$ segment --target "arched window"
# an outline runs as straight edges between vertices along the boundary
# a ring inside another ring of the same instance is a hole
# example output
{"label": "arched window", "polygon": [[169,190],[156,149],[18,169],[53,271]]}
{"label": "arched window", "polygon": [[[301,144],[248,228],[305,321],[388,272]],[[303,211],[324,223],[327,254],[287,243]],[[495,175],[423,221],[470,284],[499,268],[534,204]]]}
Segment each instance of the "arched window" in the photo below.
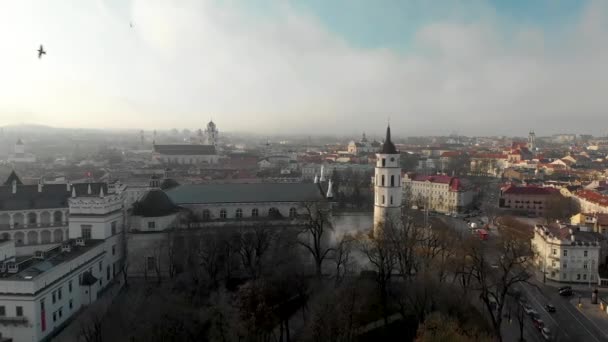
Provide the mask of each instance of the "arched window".
{"label": "arched window", "polygon": [[295,218],[297,214],[296,208],[293,208],[293,207],[289,209],[289,217],[291,218]]}
{"label": "arched window", "polygon": [[56,224],[60,224],[62,221],[63,216],[61,211],[55,211],[53,214],[53,222]]}
{"label": "arched window", "polygon": [[385,186],[385,177],[383,174],[381,177],[381,186]]}
{"label": "arched window", "polygon": [[222,219],[226,219],[227,217],[227,213],[225,209],[221,209],[220,212],[220,218]]}
{"label": "arched window", "polygon": [[395,186],[394,179],[394,175],[391,175],[391,186]]}
{"label": "arched window", "polygon": [[259,212],[257,208],[253,208],[255,209],[252,209],[251,214],[252,217],[257,217],[259,216]]}
{"label": "arched window", "polygon": [[238,208],[237,210],[236,208],[236,212],[235,217],[237,218],[241,218],[243,217],[243,213],[242,209]]}
{"label": "arched window", "polygon": [[268,212],[268,216],[273,218],[277,218],[281,216],[280,212],[277,208],[273,207],[271,208],[270,208]]}
{"label": "arched window", "polygon": [[203,220],[206,221],[210,220],[210,211],[206,209],[204,211],[203,209],[202,216]]}
{"label": "arched window", "polygon": [[37,217],[36,213],[32,212],[31,212],[27,214],[28,220],[28,224],[36,224],[37,222]]}

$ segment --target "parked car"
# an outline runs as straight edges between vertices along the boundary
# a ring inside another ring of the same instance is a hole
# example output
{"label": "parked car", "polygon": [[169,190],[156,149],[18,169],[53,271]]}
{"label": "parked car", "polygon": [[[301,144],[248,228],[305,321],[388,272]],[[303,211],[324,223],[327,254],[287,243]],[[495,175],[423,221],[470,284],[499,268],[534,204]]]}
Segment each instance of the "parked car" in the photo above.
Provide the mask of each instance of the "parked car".
{"label": "parked car", "polygon": [[546,304],[545,307],[546,311],[550,313],[556,312],[556,308],[552,305],[550,304]]}
{"label": "parked car", "polygon": [[536,311],[529,306],[525,305],[524,306],[524,312],[529,315],[531,316],[532,314],[537,313]]}
{"label": "parked car", "polygon": [[543,329],[542,327],[541,334],[542,336],[545,341],[551,341],[552,337],[551,332],[548,327],[544,327]]}
{"label": "parked car", "polygon": [[534,317],[533,319],[533,323],[536,328],[540,330],[544,328],[545,324],[544,325],[544,321],[541,321],[543,320],[537,317]]}
{"label": "parked car", "polygon": [[572,290],[572,287],[570,286],[565,286],[560,288],[559,287],[558,291],[567,290]]}
{"label": "parked car", "polygon": [[574,292],[570,289],[562,289],[558,291],[561,296],[571,296],[573,293]]}

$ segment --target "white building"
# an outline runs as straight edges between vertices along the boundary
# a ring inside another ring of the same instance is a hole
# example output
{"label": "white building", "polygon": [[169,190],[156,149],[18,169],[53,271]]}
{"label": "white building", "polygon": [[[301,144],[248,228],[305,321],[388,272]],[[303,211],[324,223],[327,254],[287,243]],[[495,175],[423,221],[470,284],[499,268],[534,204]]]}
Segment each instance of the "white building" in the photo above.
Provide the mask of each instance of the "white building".
{"label": "white building", "polygon": [[399,220],[401,212],[402,195],[400,155],[395,146],[391,140],[390,127],[387,127],[386,137],[380,152],[375,155],[377,159],[374,178],[374,189],[375,193],[374,206],[374,234],[378,234],[386,222],[392,220]]}
{"label": "white building", "polygon": [[576,226],[560,226],[552,225],[548,226],[536,225],[534,229],[534,236],[531,242],[535,257],[535,263],[541,272],[545,273],[547,279],[562,282],[567,282],[597,284],[599,280],[598,269],[604,258],[606,240],[602,235],[594,232],[578,230]]}
{"label": "white building", "polygon": [[477,193],[469,182],[462,178],[440,175],[431,176],[417,175],[408,176],[406,173],[403,178],[403,186],[404,198],[410,201],[411,205],[413,205],[444,213],[453,213],[463,211],[472,205]]}
{"label": "white building", "polygon": [[[10,261],[0,263],[0,329],[2,336],[16,342],[48,340],[56,331],[68,324],[70,320],[82,307],[95,301],[100,292],[110,284],[121,269],[121,262],[123,258],[122,232],[123,226],[123,197],[120,189],[108,188],[106,184],[90,183],[71,186],[70,196],[67,200],[69,207],[69,219],[68,234],[69,238],[51,246],[39,245],[31,256],[16,258],[15,240],[0,243],[1,253],[8,253],[0,257]],[[19,201],[18,191],[15,198],[4,199],[4,203]]]}
{"label": "white building", "polygon": [[166,145],[154,145],[154,158],[164,164],[189,165],[212,164],[218,164],[219,157],[216,152],[216,147],[212,145],[184,144],[168,144]]}
{"label": "white building", "polygon": [[7,160],[8,162],[19,163],[33,163],[37,161],[35,155],[26,152],[25,145],[21,139],[18,139],[14,146],[13,153],[14,154],[10,154]]}
{"label": "white building", "polygon": [[376,141],[369,142],[366,137],[365,133],[363,133],[362,138],[359,142],[353,140],[349,142],[347,149],[349,154],[357,155],[367,153],[374,153],[379,151],[381,147],[380,143]]}

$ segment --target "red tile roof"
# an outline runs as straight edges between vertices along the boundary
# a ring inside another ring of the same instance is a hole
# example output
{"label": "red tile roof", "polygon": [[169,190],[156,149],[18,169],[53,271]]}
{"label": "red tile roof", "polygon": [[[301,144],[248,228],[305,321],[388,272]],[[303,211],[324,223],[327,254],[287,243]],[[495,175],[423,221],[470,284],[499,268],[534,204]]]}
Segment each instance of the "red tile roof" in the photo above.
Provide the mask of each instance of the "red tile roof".
{"label": "red tile roof", "polygon": [[559,189],[549,187],[527,186],[510,186],[502,192],[505,194],[529,195],[549,195],[559,193]]}
{"label": "red tile roof", "polygon": [[441,157],[446,158],[462,156],[460,155],[464,154],[460,151],[446,151],[441,154]]}
{"label": "red tile roof", "polygon": [[604,206],[608,206],[608,196],[600,194],[600,193],[594,191],[588,190],[579,190],[574,194],[578,197],[586,200],[590,202],[598,204]]}
{"label": "red tile roof", "polygon": [[507,155],[502,154],[498,153],[478,153],[473,156],[473,158],[492,159],[507,159]]}
{"label": "red tile roof", "polygon": [[445,184],[449,184],[450,190],[455,191],[464,190],[463,183],[458,177],[455,177],[443,175],[434,175],[432,176],[418,175],[413,177],[413,181],[423,182],[427,181],[432,183]]}

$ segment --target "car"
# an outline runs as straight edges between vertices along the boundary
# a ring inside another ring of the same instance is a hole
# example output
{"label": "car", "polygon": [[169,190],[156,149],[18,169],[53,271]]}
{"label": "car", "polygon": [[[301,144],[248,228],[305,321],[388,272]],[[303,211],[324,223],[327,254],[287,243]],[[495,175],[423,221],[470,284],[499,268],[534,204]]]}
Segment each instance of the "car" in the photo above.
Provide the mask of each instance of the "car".
{"label": "car", "polygon": [[560,290],[559,293],[560,296],[571,296],[573,293],[571,289],[563,289],[565,290]]}
{"label": "car", "polygon": [[546,327],[545,327],[541,329],[541,334],[544,340],[547,341],[551,341],[552,337],[550,329]]}
{"label": "car", "polygon": [[554,306],[550,304],[546,304],[545,306],[545,310],[550,313],[556,312],[556,310],[555,306]]}
{"label": "car", "polygon": [[540,330],[544,328],[545,324],[544,325],[544,321],[541,321],[543,320],[537,317],[534,317],[533,319],[533,323],[536,328]]}
{"label": "car", "polygon": [[558,291],[567,290],[572,290],[572,287],[570,286],[565,286],[560,288],[559,287]]}
{"label": "car", "polygon": [[524,312],[529,315],[531,315],[537,312],[534,309],[527,305],[524,305]]}

